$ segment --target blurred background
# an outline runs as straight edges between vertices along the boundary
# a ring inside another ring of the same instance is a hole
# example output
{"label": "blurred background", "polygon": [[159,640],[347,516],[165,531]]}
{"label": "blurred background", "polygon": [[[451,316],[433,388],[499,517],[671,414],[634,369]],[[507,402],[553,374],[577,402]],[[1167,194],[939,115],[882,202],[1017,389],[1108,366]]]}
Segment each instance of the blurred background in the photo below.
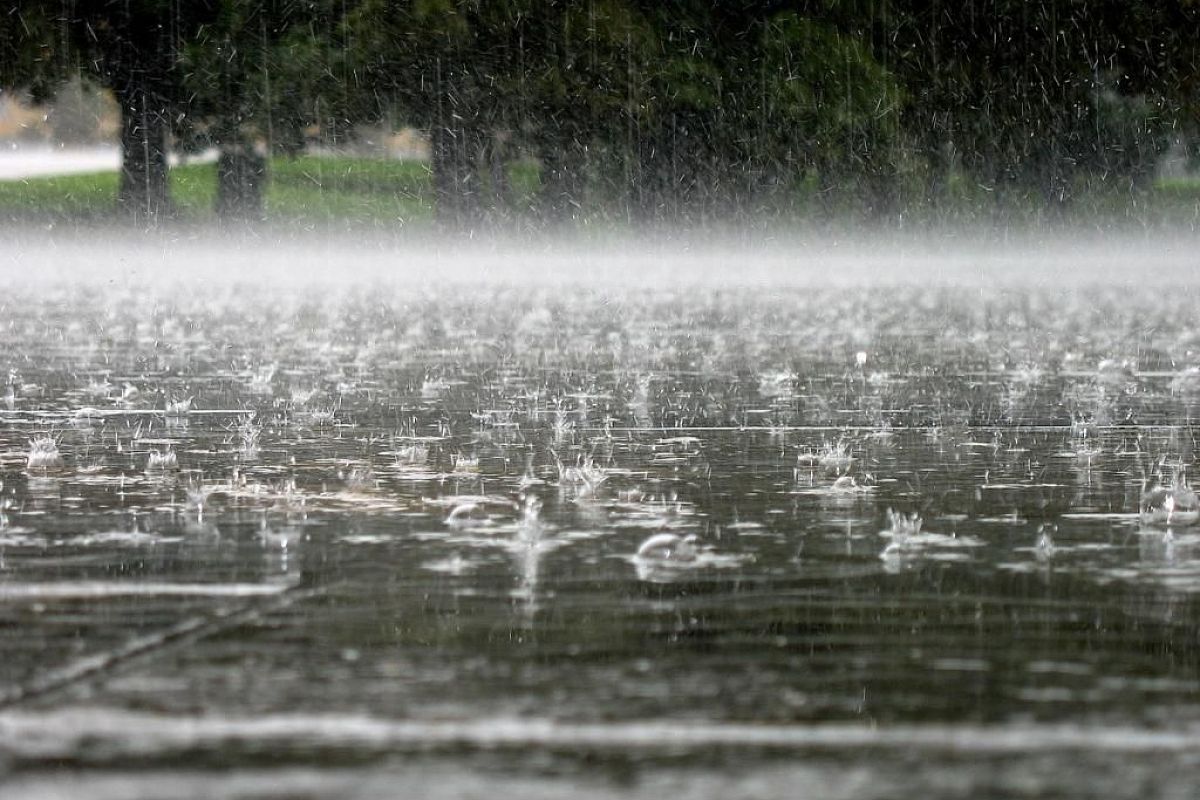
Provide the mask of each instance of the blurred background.
{"label": "blurred background", "polygon": [[432,221],[460,228],[497,227],[783,226],[839,219],[892,227],[919,224],[1195,224],[1200,215],[1197,146],[1200,129],[1200,6],[1190,0],[1111,2],[980,0],[766,2],[475,0],[198,0],[103,0],[82,4],[52,0],[19,0],[0,14],[0,209],[3,218],[255,220],[391,227]]}

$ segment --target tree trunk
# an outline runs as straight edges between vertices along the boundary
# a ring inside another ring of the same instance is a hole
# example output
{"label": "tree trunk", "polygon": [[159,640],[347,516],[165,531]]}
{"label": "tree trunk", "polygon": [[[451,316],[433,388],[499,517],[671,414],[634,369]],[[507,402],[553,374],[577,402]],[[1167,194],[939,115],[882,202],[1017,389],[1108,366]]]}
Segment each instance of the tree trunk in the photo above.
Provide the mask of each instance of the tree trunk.
{"label": "tree trunk", "polygon": [[943,123],[940,115],[936,115],[927,122],[924,138],[924,151],[927,169],[924,186],[926,207],[932,215],[941,211],[947,200],[954,163],[954,147],[948,130],[949,126]]}
{"label": "tree trunk", "polygon": [[436,215],[438,222],[449,227],[463,227],[476,221],[479,204],[478,166],[475,159],[476,149],[470,132],[465,126],[457,125],[452,127],[436,125],[431,132],[431,163]]}
{"label": "tree trunk", "polygon": [[897,206],[898,183],[894,168],[885,163],[868,163],[866,171],[859,179],[862,185],[860,192],[862,210],[867,219],[877,222],[885,221],[894,214]]}
{"label": "tree trunk", "polygon": [[552,139],[543,146],[539,155],[541,165],[540,176],[541,184],[539,200],[546,221],[552,225],[569,222],[575,217],[580,205],[579,198],[579,178],[576,168],[578,154],[567,151],[569,146],[566,142]]}
{"label": "tree trunk", "polygon": [[265,158],[254,151],[252,147],[244,143],[222,146],[217,165],[217,186],[216,213],[221,222],[256,222],[264,219],[263,191],[267,177],[267,163]]}
{"label": "tree trunk", "polygon": [[156,91],[152,81],[144,71],[134,70],[114,88],[121,110],[121,138],[122,160],[118,204],[120,209],[136,218],[153,221],[169,214],[171,210],[168,185],[167,138],[169,122],[167,104],[161,93]]}
{"label": "tree trunk", "polygon": [[844,211],[845,197],[846,168],[841,159],[835,156],[820,155],[816,157],[817,191],[817,202],[815,210],[820,217],[826,220],[832,219]]}
{"label": "tree trunk", "polygon": [[668,130],[656,125],[653,129],[643,131],[638,141],[636,160],[636,185],[633,192],[635,200],[636,221],[639,225],[652,228],[664,223],[677,221],[678,204],[677,189],[674,179],[672,139]]}
{"label": "tree trunk", "polygon": [[507,211],[512,203],[512,191],[507,171],[506,146],[508,136],[503,132],[492,132],[486,137],[484,158],[488,166],[492,208],[493,213],[501,214]]}

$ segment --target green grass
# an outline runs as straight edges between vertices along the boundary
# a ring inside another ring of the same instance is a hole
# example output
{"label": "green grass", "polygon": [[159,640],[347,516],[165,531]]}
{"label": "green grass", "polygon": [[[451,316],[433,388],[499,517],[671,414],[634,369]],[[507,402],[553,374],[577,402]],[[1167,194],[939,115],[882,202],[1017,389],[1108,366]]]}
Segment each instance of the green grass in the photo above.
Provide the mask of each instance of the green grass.
{"label": "green grass", "polygon": [[[170,191],[172,199],[182,217],[203,219],[212,217],[216,194],[216,184],[215,165],[186,165],[170,170]],[[114,202],[110,196],[109,203]]]}
{"label": "green grass", "polygon": [[[302,156],[272,159],[265,197],[265,211],[271,223],[285,226],[390,228],[433,221],[434,207],[429,168],[427,163],[374,158]],[[0,182],[0,220],[84,222],[114,218],[118,178],[114,172]],[[1200,180],[1168,180],[1139,195],[1109,191],[1083,192],[1067,213],[1065,221],[1133,221],[1141,224],[1200,223]],[[171,193],[179,222],[202,224],[213,223],[216,188],[216,166],[191,164],[170,170]],[[991,194],[960,180],[947,187],[944,206],[924,210],[900,200],[908,219],[920,218],[925,213],[949,223],[994,219],[1000,210]],[[540,184],[536,165],[525,162],[511,165],[508,176],[513,209],[530,209]],[[780,222],[806,220],[821,211],[814,185],[798,183],[793,201],[779,210]],[[1040,213],[1035,201],[1008,208],[1008,218],[1015,222],[1036,220]]]}
{"label": "green grass", "polygon": [[421,162],[338,157],[319,157],[306,156],[289,159],[273,159],[265,201],[268,218],[312,223],[356,221],[368,224],[386,224],[431,220],[434,213],[428,166]]}
{"label": "green grass", "polygon": [[[0,181],[0,218],[44,218],[48,220],[104,220],[114,215],[119,176],[114,172],[99,173],[5,181]],[[188,165],[171,170],[170,176],[172,197],[182,217],[201,219],[211,216],[215,197],[215,173],[212,165]]]}
{"label": "green grass", "polygon": [[1200,179],[1182,178],[1173,178],[1160,181],[1157,185],[1158,191],[1168,197],[1196,202],[1200,202]]}
{"label": "green grass", "polygon": [[[284,225],[392,227],[399,224],[430,222],[433,218],[434,207],[429,168],[425,162],[351,157],[304,156],[272,159],[264,201],[267,219]],[[106,220],[114,216],[118,177],[114,172],[0,182],[0,218],[78,221]],[[204,224],[215,220],[216,169],[214,164],[189,164],[170,170],[170,189],[179,222]],[[514,206],[527,208],[538,187],[537,167],[527,162],[510,166],[509,177]]]}
{"label": "green grass", "polygon": [[[390,225],[404,222],[432,220],[433,208],[428,168],[420,162],[357,158],[308,156],[272,159],[264,203],[268,218],[283,223],[308,224],[356,222],[367,225]],[[58,177],[0,181],[0,218],[101,221],[114,216],[118,179],[117,173],[99,173]],[[190,164],[170,170],[170,192],[180,221],[202,223],[213,221],[216,190],[216,167],[211,164]]]}
{"label": "green grass", "polygon": [[48,216],[81,217],[103,216],[110,212],[118,187],[118,176],[114,173],[99,173],[46,178],[6,181],[0,181],[0,213],[25,215],[41,212]]}

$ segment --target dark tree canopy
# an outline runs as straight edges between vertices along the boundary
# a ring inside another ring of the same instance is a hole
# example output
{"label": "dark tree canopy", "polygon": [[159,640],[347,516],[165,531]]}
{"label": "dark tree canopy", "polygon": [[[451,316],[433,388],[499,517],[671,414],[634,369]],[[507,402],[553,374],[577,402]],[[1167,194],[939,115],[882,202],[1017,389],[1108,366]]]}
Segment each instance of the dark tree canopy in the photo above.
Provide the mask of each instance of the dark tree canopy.
{"label": "dark tree canopy", "polygon": [[[912,202],[938,206],[954,181],[981,187],[1003,201],[1061,207],[1087,191],[1142,191],[1168,145],[1200,134],[1200,5],[1190,0],[1052,0],[1035,4],[1013,0],[811,0],[794,2],[681,0],[267,0],[171,0],[21,0],[0,15],[0,81],[46,98],[66,75],[83,71],[114,91],[122,110],[122,205],[150,215],[169,208],[165,179],[168,142],[183,150],[214,146],[221,151],[219,204],[231,215],[260,216],[266,154],[300,152],[314,128],[333,141],[350,137],[361,122],[414,126],[429,136],[433,190],[440,218],[452,224],[474,224],[485,215],[527,211],[540,220],[563,221],[602,209],[632,220],[702,220],[853,208],[881,216]],[[540,186],[534,208],[515,209],[508,167],[518,159],[536,163]]]}
{"label": "dark tree canopy", "polygon": [[0,33],[5,49],[3,80],[10,85],[27,86],[38,98],[49,96],[56,82],[73,73],[85,73],[113,92],[121,110],[122,167],[118,203],[132,214],[154,217],[170,211],[167,183],[168,138],[175,114],[185,113],[186,96],[179,64],[182,45],[215,17],[218,0],[198,0],[182,3],[166,0],[94,0],[85,4],[52,0],[18,0],[4,17]]}

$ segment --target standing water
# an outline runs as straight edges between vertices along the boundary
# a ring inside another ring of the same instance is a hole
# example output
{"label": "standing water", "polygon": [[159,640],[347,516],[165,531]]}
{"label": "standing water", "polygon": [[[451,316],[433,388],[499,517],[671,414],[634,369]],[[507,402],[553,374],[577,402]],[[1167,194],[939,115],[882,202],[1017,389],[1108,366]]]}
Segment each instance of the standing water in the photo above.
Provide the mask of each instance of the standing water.
{"label": "standing water", "polygon": [[1200,339],[1193,286],[988,288],[904,283],[881,291],[777,281],[769,291],[733,279],[672,283],[512,281],[249,286],[205,275],[182,288],[137,277],[149,264],[108,283],[10,282],[4,304],[6,399],[0,407],[0,780],[5,797],[544,796],[570,788],[577,796],[927,796],[1191,796],[1200,739],[1200,535],[1192,476],[1200,389]]}

